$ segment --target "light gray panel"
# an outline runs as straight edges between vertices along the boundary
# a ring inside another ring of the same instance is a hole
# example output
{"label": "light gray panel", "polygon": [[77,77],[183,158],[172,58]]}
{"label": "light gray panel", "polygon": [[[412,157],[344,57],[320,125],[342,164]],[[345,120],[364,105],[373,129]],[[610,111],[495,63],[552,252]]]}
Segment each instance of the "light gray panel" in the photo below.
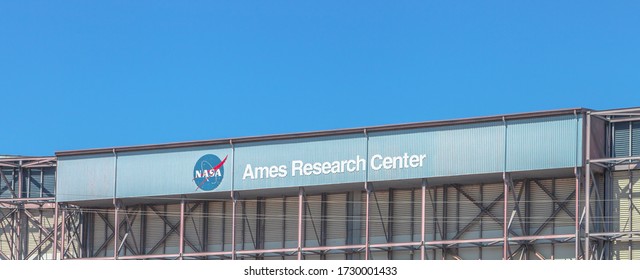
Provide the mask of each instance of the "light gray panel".
{"label": "light gray panel", "polygon": [[96,155],[61,157],[58,158],[57,175],[57,191],[56,200],[60,202],[81,201],[85,200],[112,199],[114,195],[115,174],[114,169],[115,160],[113,154],[100,154]]}

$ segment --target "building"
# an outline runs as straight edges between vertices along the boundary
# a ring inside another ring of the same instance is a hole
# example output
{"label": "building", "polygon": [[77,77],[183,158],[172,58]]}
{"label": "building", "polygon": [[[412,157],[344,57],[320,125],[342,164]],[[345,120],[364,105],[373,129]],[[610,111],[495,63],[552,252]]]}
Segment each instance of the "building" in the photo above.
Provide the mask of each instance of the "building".
{"label": "building", "polygon": [[0,259],[63,259],[78,258],[111,259],[539,259],[640,259],[640,108],[599,111],[578,108],[542,112],[316,132],[153,145],[57,152],[55,157],[30,158],[20,157],[0,158]]}

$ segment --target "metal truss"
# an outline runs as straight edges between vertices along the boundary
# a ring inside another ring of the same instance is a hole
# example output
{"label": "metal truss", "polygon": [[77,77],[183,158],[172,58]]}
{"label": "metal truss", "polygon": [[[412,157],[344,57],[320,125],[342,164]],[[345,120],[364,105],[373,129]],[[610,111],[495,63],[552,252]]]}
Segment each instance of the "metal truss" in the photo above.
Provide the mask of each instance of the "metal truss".
{"label": "metal truss", "polygon": [[[586,142],[585,175],[586,185],[584,212],[585,217],[584,230],[584,243],[586,259],[611,259],[614,243],[624,241],[632,242],[640,240],[640,233],[634,230],[622,231],[613,230],[612,211],[611,203],[614,202],[611,194],[615,186],[612,181],[612,173],[616,170],[626,170],[630,172],[640,167],[640,156],[615,156],[613,152],[613,125],[622,122],[640,121],[640,108],[630,108],[613,110],[587,112],[586,127]],[[594,123],[604,124],[605,144],[604,155],[592,155],[592,149],[596,144],[592,143],[592,132],[595,127]],[[630,198],[633,193],[633,189],[629,189],[629,212],[637,211],[640,215],[640,211]],[[631,151],[631,141],[629,141],[629,151]],[[599,175],[605,177],[599,181]],[[628,188],[632,188],[631,179]]]}

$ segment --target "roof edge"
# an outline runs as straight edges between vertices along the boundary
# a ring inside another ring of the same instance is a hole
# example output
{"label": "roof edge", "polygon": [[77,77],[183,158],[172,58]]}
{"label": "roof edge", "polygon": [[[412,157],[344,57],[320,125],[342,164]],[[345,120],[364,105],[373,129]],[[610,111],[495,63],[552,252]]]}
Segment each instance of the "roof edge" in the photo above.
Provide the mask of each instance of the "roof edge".
{"label": "roof edge", "polygon": [[58,151],[54,154],[59,157],[68,156],[100,154],[118,152],[141,151],[145,150],[164,149],[207,146],[235,143],[242,143],[304,138],[351,134],[364,133],[365,129],[368,132],[388,131],[410,129],[465,124],[507,120],[575,114],[579,113],[584,114],[591,109],[581,108],[575,108],[541,111],[522,113],[506,114],[490,116],[465,118],[456,119],[408,123],[354,128],[294,133],[244,137],[194,141],[144,145],[89,149],[81,150]]}

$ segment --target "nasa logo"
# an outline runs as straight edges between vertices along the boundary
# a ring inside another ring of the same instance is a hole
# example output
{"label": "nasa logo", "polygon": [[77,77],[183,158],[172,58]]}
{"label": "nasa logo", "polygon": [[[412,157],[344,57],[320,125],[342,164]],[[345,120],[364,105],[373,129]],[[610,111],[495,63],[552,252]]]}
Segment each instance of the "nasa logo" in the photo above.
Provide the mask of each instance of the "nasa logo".
{"label": "nasa logo", "polygon": [[226,162],[228,155],[222,161],[218,156],[211,154],[206,154],[199,159],[196,163],[194,167],[193,180],[196,185],[196,192],[199,188],[204,191],[210,191],[216,189],[220,184],[224,177],[224,163]]}

